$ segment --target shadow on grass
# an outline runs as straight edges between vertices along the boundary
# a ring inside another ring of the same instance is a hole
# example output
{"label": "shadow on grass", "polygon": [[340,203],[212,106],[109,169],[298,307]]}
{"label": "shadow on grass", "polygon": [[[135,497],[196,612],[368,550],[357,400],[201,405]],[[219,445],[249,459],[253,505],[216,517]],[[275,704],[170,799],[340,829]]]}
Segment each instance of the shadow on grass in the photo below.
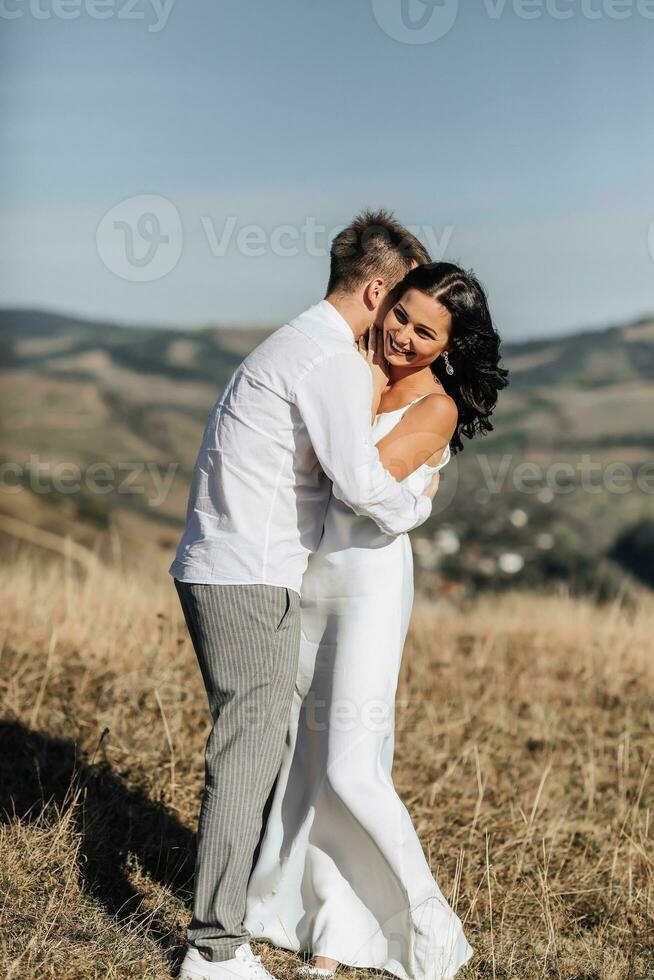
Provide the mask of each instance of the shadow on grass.
{"label": "shadow on grass", "polygon": [[191,903],[195,835],[162,805],[155,803],[141,790],[127,788],[105,762],[93,763],[83,757],[74,742],[50,737],[13,722],[0,722],[0,819],[7,820],[15,815],[24,822],[34,822],[48,806],[67,807],[77,800],[73,808],[76,826],[81,838],[80,871],[88,892],[101,901],[108,913],[119,921],[145,927],[150,935],[167,947],[178,944],[180,938],[149,910],[141,910],[143,896],[130,883],[126,869],[129,854],[135,855],[140,865],[149,876],[187,904]]}

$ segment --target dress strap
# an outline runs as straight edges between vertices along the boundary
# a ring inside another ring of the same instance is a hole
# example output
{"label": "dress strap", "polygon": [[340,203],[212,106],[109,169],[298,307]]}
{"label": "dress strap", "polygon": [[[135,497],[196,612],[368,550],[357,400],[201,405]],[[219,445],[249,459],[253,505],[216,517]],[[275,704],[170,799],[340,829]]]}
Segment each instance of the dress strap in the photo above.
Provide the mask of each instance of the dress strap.
{"label": "dress strap", "polygon": [[425,398],[433,394],[436,394],[436,392],[428,392],[421,396],[416,399],[408,404],[404,409],[407,409],[417,404]]}
{"label": "dress strap", "polygon": [[417,404],[426,398],[435,395],[441,395],[441,392],[428,392],[424,394],[400,409],[395,411],[401,411],[403,415],[410,408]]}

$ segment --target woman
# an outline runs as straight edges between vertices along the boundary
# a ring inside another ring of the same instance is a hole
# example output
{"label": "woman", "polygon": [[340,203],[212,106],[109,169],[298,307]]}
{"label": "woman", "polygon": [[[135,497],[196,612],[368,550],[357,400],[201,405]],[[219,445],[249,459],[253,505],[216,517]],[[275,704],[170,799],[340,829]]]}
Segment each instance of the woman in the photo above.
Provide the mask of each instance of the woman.
{"label": "woman", "polygon": [[[315,963],[299,972],[329,977],[339,964],[387,970],[404,980],[448,980],[473,955],[459,921],[434,881],[409,815],[396,792],[391,778],[395,691],[413,600],[412,552],[407,534],[391,538],[332,496],[320,546],[312,556],[302,584],[302,638],[298,676],[286,750],[249,885],[245,926],[255,936],[283,948],[310,953]],[[493,428],[489,420],[507,373],[499,366],[499,343],[481,286],[473,276],[448,263],[434,263],[413,269],[394,291],[379,325],[387,374],[383,374],[371,342],[364,352],[375,378],[374,436],[383,463],[396,477],[424,490],[467,438]]]}

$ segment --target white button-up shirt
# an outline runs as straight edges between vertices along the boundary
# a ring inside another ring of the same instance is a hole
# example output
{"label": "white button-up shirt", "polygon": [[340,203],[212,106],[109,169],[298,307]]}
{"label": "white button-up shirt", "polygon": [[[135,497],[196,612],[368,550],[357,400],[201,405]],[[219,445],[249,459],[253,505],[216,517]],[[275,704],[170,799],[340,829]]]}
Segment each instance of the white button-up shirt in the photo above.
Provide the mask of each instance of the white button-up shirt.
{"label": "white button-up shirt", "polygon": [[397,535],[421,524],[430,514],[432,501],[396,481],[384,468],[371,438],[372,374],[357,349],[351,327],[328,301],[323,300],[272,334],[248,356],[234,374],[208,419],[193,474],[188,504],[186,528],[169,571],[178,580],[195,583],[236,584],[266,584],[289,587],[299,593],[309,554],[315,550],[323,532],[324,516],[331,492],[360,516],[371,517],[385,534]]}

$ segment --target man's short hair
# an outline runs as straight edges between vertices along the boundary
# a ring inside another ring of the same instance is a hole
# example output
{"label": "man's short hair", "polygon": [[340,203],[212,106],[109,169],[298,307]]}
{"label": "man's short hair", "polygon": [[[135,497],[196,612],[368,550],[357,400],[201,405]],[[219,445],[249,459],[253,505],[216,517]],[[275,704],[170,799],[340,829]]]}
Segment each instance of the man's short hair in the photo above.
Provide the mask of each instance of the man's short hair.
{"label": "man's short hair", "polygon": [[364,210],[357,215],[350,225],[341,231],[333,240],[330,253],[331,263],[327,293],[348,293],[378,277],[383,278],[387,288],[392,289],[412,267],[431,262],[428,252],[411,232],[394,219],[393,213],[385,210]]}

